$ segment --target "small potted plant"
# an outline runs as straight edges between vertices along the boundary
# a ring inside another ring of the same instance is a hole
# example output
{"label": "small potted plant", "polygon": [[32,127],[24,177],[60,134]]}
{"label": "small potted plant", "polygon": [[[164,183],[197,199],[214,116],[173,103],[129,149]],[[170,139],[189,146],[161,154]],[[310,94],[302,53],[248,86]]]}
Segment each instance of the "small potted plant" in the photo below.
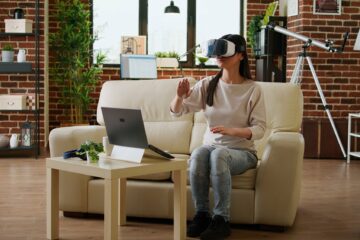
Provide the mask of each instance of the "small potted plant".
{"label": "small potted plant", "polygon": [[77,154],[79,155],[83,155],[86,154],[88,164],[89,163],[97,163],[99,159],[99,153],[104,152],[103,144],[101,143],[96,143],[92,141],[87,140],[85,143],[81,144],[80,149]]}
{"label": "small potted plant", "polygon": [[176,52],[172,51],[168,51],[170,52],[156,52],[155,55],[157,58],[157,67],[171,67],[175,68],[178,67],[178,62],[179,56]]}
{"label": "small potted plant", "polygon": [[10,44],[5,44],[2,49],[2,62],[13,62],[14,56],[14,49],[12,45]]}

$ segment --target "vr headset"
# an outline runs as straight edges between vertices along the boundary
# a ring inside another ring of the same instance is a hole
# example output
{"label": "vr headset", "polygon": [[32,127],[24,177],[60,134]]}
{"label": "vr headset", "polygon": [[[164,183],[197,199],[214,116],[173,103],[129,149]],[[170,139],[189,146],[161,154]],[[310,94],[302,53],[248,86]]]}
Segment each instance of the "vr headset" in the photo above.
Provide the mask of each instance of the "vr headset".
{"label": "vr headset", "polygon": [[245,51],[245,47],[241,46],[237,51],[236,46],[233,42],[223,39],[211,39],[206,42],[203,46],[203,54],[208,57],[229,57],[235,55],[236,52],[238,52]]}

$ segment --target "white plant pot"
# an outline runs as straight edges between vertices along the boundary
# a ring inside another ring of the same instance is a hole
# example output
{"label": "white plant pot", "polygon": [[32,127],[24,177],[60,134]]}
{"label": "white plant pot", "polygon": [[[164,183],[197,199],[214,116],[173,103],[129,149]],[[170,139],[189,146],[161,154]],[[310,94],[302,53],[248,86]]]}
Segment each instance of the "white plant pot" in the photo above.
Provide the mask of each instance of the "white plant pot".
{"label": "white plant pot", "polygon": [[8,51],[2,50],[2,62],[13,62],[14,60],[14,51]]}
{"label": "white plant pot", "polygon": [[156,59],[157,63],[157,67],[166,67],[177,68],[178,66],[178,62],[176,58],[158,58]]}
{"label": "white plant pot", "polygon": [[98,159],[96,159],[92,158],[88,151],[86,151],[87,163],[97,163],[98,161]]}

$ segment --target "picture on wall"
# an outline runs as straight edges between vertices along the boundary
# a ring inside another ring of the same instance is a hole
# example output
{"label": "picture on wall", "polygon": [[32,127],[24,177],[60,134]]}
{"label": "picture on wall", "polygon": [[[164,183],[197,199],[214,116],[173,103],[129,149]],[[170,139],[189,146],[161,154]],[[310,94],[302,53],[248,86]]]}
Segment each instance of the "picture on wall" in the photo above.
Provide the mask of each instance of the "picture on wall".
{"label": "picture on wall", "polygon": [[341,0],[313,0],[313,12],[314,14],[333,15],[340,15],[341,13]]}
{"label": "picture on wall", "polygon": [[146,36],[122,36],[121,39],[121,53],[124,54],[146,54]]}

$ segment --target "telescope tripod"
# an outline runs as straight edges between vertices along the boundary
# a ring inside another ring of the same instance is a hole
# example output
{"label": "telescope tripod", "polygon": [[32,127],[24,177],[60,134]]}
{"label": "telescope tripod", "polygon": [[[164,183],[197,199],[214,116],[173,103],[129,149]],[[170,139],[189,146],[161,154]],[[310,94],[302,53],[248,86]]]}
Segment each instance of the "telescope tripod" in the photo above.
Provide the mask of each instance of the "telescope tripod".
{"label": "telescope tripod", "polygon": [[327,103],[325,98],[317,76],[310,57],[305,50],[310,46],[311,42],[309,43],[304,44],[302,53],[298,55],[294,70],[291,78],[290,82],[294,84],[301,84],[301,75],[303,70],[304,60],[306,59],[310,69],[320,97],[325,111],[326,111],[328,118],[330,122],[338,143],[341,149],[344,158],[346,157],[346,153],[343,146],[332,118],[332,116],[329,109],[329,105]]}

